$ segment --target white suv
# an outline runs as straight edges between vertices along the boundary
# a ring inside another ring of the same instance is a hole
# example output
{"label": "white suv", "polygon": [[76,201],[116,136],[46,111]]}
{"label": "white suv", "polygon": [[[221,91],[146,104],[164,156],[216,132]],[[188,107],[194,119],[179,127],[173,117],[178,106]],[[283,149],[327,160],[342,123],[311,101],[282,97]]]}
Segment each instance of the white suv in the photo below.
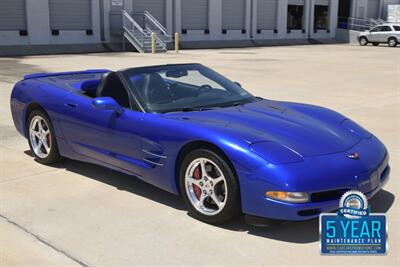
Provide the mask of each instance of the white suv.
{"label": "white suv", "polygon": [[365,46],[369,43],[372,43],[375,47],[381,43],[387,43],[391,47],[396,47],[400,42],[400,24],[383,24],[375,27],[369,30],[364,31],[359,33],[358,39],[361,46]]}

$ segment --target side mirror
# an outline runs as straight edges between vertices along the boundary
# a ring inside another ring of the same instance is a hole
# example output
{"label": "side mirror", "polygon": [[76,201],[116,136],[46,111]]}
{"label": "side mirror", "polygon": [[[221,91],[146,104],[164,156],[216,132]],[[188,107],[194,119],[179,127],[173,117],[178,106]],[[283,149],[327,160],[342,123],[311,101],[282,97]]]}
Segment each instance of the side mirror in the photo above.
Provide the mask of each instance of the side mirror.
{"label": "side mirror", "polygon": [[97,97],[92,100],[92,104],[95,108],[103,110],[112,110],[116,112],[118,113],[116,114],[122,114],[124,110],[112,97]]}
{"label": "side mirror", "polygon": [[234,82],[234,84],[239,85],[237,86],[242,87],[242,85],[238,82]]}

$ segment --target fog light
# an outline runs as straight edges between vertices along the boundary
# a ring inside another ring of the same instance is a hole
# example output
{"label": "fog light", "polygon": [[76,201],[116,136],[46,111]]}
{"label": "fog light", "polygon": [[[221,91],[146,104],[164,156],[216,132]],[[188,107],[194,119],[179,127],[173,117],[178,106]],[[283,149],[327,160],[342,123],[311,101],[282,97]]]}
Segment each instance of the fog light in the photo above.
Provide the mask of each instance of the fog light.
{"label": "fog light", "polygon": [[308,201],[308,195],[307,193],[299,192],[293,192],[273,191],[269,191],[265,193],[265,195],[266,197],[271,199],[283,201],[293,203],[304,203]]}

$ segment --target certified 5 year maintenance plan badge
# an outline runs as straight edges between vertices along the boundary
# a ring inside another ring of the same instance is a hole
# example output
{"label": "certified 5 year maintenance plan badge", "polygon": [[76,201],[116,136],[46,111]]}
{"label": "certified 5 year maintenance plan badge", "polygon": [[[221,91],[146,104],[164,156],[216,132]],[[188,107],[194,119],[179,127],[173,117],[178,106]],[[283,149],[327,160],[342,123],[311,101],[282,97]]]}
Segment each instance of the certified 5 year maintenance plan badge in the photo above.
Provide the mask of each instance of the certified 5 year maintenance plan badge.
{"label": "certified 5 year maintenance plan badge", "polygon": [[355,254],[362,255],[386,254],[387,250],[387,228],[386,215],[379,213],[370,213],[367,199],[363,193],[358,191],[348,191],[340,198],[340,206],[337,213],[325,213],[320,215],[320,230],[321,254],[326,255],[336,255],[340,254],[355,255]]}

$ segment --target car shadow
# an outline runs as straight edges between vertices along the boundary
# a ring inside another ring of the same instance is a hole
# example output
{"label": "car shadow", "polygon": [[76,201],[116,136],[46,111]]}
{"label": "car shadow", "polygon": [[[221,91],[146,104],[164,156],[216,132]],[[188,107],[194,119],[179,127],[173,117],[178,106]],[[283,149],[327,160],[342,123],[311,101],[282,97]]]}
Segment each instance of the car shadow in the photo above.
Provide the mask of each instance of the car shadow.
{"label": "car shadow", "polygon": [[[51,165],[51,167],[56,168],[63,169],[112,186],[119,190],[128,192],[174,208],[178,210],[186,210],[183,202],[180,197],[160,189],[145,182],[136,177],[93,164],[69,159],[65,159],[60,162]],[[23,153],[33,157],[32,151],[28,150]]]}
{"label": "car shadow", "polygon": [[[52,165],[52,167],[66,170],[115,187],[120,190],[144,197],[148,199],[179,210],[187,210],[183,202],[180,197],[157,188],[135,177],[92,164],[68,159],[66,159],[56,164]],[[284,222],[266,227],[253,226],[246,223],[244,217],[242,216],[233,220],[218,227],[228,230],[240,232],[246,232],[251,235],[287,242],[303,244],[315,242],[319,240],[319,218],[310,220],[297,222]],[[382,190],[369,201],[372,213],[386,213],[391,207],[395,199],[393,194],[385,190]],[[24,152],[33,158],[32,152],[28,150]]]}

